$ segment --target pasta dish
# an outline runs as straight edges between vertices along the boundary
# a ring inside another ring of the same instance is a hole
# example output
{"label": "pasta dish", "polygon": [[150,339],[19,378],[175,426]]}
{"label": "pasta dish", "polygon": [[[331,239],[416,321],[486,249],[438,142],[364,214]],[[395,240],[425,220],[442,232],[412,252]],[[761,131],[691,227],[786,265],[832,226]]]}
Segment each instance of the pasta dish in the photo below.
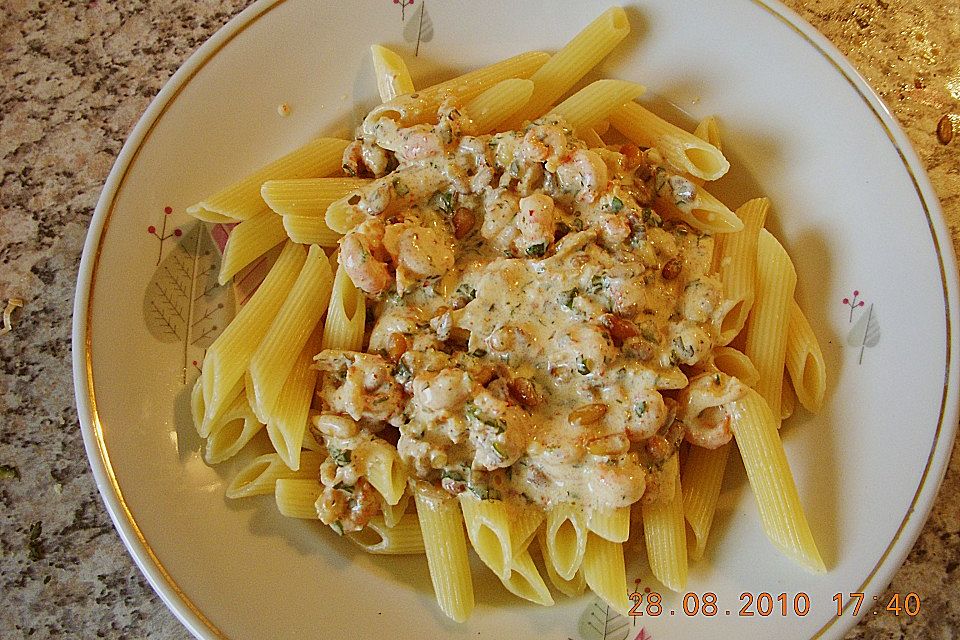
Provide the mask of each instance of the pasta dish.
{"label": "pasta dish", "polygon": [[284,515],[318,520],[372,553],[425,553],[439,604],[456,621],[467,619],[474,604],[467,543],[510,592],[541,605],[554,603],[545,576],[558,592],[574,596],[588,587],[621,612],[628,608],[623,542],[642,535],[652,571],[667,588],[683,590],[689,558],[703,556],[730,447],[739,447],[769,537],[776,547],[813,572],[825,570],[807,524],[777,430],[797,403],[815,412],[824,393],[823,359],[812,330],[794,299],[796,276],[787,253],[764,226],[771,202],[757,197],[732,212],[703,186],[728,171],[715,119],[706,119],[692,134],[656,116],[638,103],[645,87],[621,80],[601,79],[564,98],[577,81],[623,39],[630,27],[622,9],[606,11],[553,56],[532,51],[416,92],[401,57],[382,47],[372,47],[382,103],[366,116],[352,141],[322,137],[192,207],[188,213],[214,223],[236,222],[223,255],[221,282],[243,274],[264,254],[274,263],[207,354],[192,395],[194,419],[212,465],[237,453],[263,430],[274,452],[257,457],[230,483],[228,497],[273,494]]}

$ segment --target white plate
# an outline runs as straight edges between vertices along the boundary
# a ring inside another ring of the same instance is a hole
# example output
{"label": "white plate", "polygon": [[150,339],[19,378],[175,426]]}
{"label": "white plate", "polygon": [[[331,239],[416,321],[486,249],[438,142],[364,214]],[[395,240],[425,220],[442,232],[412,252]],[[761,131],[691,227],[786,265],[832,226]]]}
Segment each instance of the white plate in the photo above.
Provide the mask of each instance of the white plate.
{"label": "white plate", "polygon": [[[375,87],[367,46],[383,42],[403,53],[419,86],[524,50],[555,49],[609,4],[601,1],[438,2],[375,0],[346,3],[291,0],[255,3],[207,42],[165,86],[131,135],[105,185],[85,246],[74,314],[74,369],[78,406],[91,466],[115,524],[138,564],[173,611],[197,637],[258,638],[328,637],[573,638],[838,638],[855,620],[849,607],[838,617],[834,593],[866,592],[865,614],[905,556],[920,530],[944,472],[957,424],[957,279],[951,245],[934,193],[904,135],[870,88],[824,38],[779,4],[747,0],[630,3],[633,31],[625,44],[603,64],[602,73],[643,82],[662,100],[697,118],[717,113],[733,170],[715,188],[733,206],[763,192],[775,202],[774,226],[798,265],[800,299],[822,341],[831,377],[823,414],[795,416],[782,435],[828,574],[812,577],[778,554],[763,536],[748,485],[736,462],[727,477],[706,562],[692,564],[688,592],[717,594],[718,616],[684,614],[681,597],[665,594],[663,614],[629,619],[610,615],[590,594],[544,610],[515,600],[488,578],[477,577],[479,607],[467,625],[449,623],[436,608],[423,559],[367,557],[323,527],[277,516],[269,498],[227,503],[223,487],[237,464],[206,467],[187,415],[187,395],[204,342],[229,310],[201,286],[206,257],[195,261],[195,223],[181,212],[201,197],[323,131],[347,135],[357,116],[374,103]],[[741,618],[742,593],[786,594],[792,612]],[[631,584],[663,591],[636,561],[628,570]],[[811,608],[804,617],[792,613],[794,598],[806,593]],[[280,102],[291,105],[289,117],[277,115]]]}

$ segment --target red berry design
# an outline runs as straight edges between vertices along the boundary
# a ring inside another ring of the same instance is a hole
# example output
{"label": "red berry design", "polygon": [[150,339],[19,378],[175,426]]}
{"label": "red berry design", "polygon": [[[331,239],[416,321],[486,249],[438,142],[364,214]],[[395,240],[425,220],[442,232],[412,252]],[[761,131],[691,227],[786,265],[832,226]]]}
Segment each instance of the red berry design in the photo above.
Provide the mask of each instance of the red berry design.
{"label": "red berry design", "polygon": [[147,229],[148,233],[153,234],[156,232],[156,227],[152,225],[149,225]]}
{"label": "red berry design", "polygon": [[177,238],[178,237],[182,236],[182,231],[178,228],[179,229],[175,229],[174,234]]}
{"label": "red berry design", "polygon": [[843,298],[842,302],[844,305],[848,305],[849,303],[849,298],[845,298],[847,297]]}
{"label": "red berry design", "polygon": [[172,212],[172,208],[169,206],[168,206],[164,208],[164,212],[166,215],[170,215]]}

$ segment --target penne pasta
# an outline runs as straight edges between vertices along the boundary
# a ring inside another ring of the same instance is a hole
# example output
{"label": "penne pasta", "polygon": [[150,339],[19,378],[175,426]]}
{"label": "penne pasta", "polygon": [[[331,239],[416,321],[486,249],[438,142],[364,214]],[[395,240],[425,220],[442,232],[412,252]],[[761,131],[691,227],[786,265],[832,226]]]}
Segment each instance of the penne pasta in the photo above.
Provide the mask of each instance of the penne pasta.
{"label": "penne pasta", "polygon": [[407,472],[398,454],[396,449],[379,439],[364,442],[355,452],[358,470],[380,494],[388,505],[397,505],[403,496],[407,485]]}
{"label": "penne pasta", "polygon": [[296,243],[309,245],[314,244],[324,247],[335,247],[342,235],[329,229],[324,218],[300,216],[282,216],[282,227],[287,238]]}
{"label": "penne pasta", "polygon": [[282,479],[290,479],[317,480],[322,459],[320,453],[309,451],[301,453],[301,462],[300,469],[295,471],[288,468],[276,453],[265,454],[257,457],[236,474],[229,484],[226,490],[226,497],[234,499],[274,493],[277,480]]}
{"label": "penne pasta", "polygon": [[474,610],[474,595],[462,518],[457,500],[421,482],[416,482],[413,488],[415,501],[431,578],[439,606],[446,615],[457,622],[464,622]]}
{"label": "penne pasta", "polygon": [[736,378],[749,387],[755,387],[759,379],[759,373],[750,359],[739,350],[727,346],[715,348],[713,352],[713,365],[719,371]]}
{"label": "penne pasta", "polygon": [[262,284],[225,329],[209,347],[205,356],[201,372],[202,390],[205,409],[204,419],[198,430],[202,437],[207,437],[212,422],[243,389],[243,377],[253,355],[268,330],[272,318],[276,315],[297,278],[306,258],[306,253],[300,246],[288,242]]}
{"label": "penne pasta", "polygon": [[681,592],[685,589],[687,578],[687,549],[682,490],[679,474],[679,458],[676,453],[664,463],[664,477],[672,481],[672,496],[665,500],[643,505],[642,509],[644,528],[644,536],[650,567],[655,577],[666,587],[676,592]]}
{"label": "penne pasta", "polygon": [[323,486],[315,479],[287,478],[281,478],[276,481],[275,492],[275,498],[278,510],[284,517],[314,520],[319,520],[315,504],[323,492]]}
{"label": "penne pasta", "polygon": [[217,464],[226,460],[237,454],[253,437],[263,429],[264,425],[258,420],[250,407],[245,394],[240,393],[236,398],[222,417],[211,424],[204,451],[204,459],[209,464]]}
{"label": "penne pasta", "polygon": [[719,126],[715,116],[710,116],[700,121],[692,134],[711,145],[722,153],[722,141],[720,135]]}
{"label": "penne pasta", "polygon": [[690,447],[684,463],[681,486],[683,513],[694,535],[693,548],[689,550],[689,557],[694,560],[702,560],[715,512],[730,449],[729,443],[715,449],[707,449],[699,447]]}
{"label": "penne pasta", "polygon": [[589,531],[607,540],[621,543],[626,542],[629,537],[630,507],[622,507],[617,509],[603,510],[591,509],[588,513],[587,527]]}
{"label": "penne pasta", "polygon": [[582,563],[585,550],[588,531],[586,517],[582,509],[574,505],[564,504],[548,510],[546,516],[546,542],[548,554],[544,561],[552,563],[557,574],[566,580],[572,579]]}
{"label": "penne pasta", "polygon": [[755,389],[765,400],[779,423],[781,398],[790,311],[796,284],[796,274],[789,256],[777,240],[767,230],[761,230],[758,240],[758,281],[756,302],[747,322],[744,352],[756,366],[760,376]]}
{"label": "penne pasta", "polygon": [[268,180],[297,178],[320,177],[331,174],[340,168],[343,152],[349,141],[332,138],[317,138],[298,149],[268,164],[239,181],[188,208],[187,213],[202,220],[217,222],[247,220],[269,209],[260,194],[262,184]]}
{"label": "penne pasta", "polygon": [[631,608],[630,602],[626,595],[628,591],[622,545],[605,539],[591,532],[588,536],[583,563],[583,574],[587,586],[613,609],[623,615],[627,615]]}
{"label": "penne pasta", "polygon": [[727,302],[722,319],[718,324],[719,344],[727,345],[742,331],[756,298],[757,262],[757,243],[760,232],[764,225],[770,206],[768,198],[757,198],[747,202],[737,210],[738,217],[742,220],[744,227],[740,233],[716,236],[716,249],[717,265]]}
{"label": "penne pasta", "polygon": [[268,209],[240,223],[232,230],[223,253],[218,279],[219,285],[224,285],[239,272],[286,239],[287,235],[281,218]]}
{"label": "penne pasta", "polygon": [[403,517],[406,513],[410,502],[410,492],[408,488],[403,494],[400,499],[395,505],[390,505],[380,494],[380,504],[386,526],[391,527],[395,526]]}
{"label": "penne pasta", "polygon": [[815,573],[824,573],[826,568],[813,539],[778,432],[779,418],[758,392],[750,390],[744,398],[733,403],[731,426],[757,503],[763,528],[768,537],[779,550],[805,568]]}
{"label": "penne pasta", "polygon": [[710,234],[728,234],[738,232],[743,229],[743,223],[737,215],[708,192],[701,186],[690,185],[694,190],[693,201],[686,202],[676,196],[669,180],[665,180],[658,188],[658,195],[655,202],[656,207],[669,217],[675,217],[695,228]]}
{"label": "penne pasta", "polygon": [[371,180],[362,178],[342,177],[332,177],[330,178],[318,178],[271,180],[263,183],[260,192],[262,197],[271,210],[283,216],[297,216],[323,219],[330,204],[369,184]]}
{"label": "penne pasta", "polygon": [[511,78],[528,78],[548,60],[548,55],[541,52],[527,52],[411,94],[399,96],[373,109],[364,120],[362,130],[365,135],[374,135],[378,121],[382,118],[389,118],[398,121],[403,127],[435,120],[438,106],[449,97],[457,97],[462,105],[467,103],[498,82]]}
{"label": "penne pasta", "polygon": [[711,181],[722,177],[729,169],[729,163],[719,149],[698,137],[670,123],[632,101],[610,112],[609,118],[611,125],[631,141],[641,147],[652,147],[657,149],[669,163],[681,171],[701,179]]}
{"label": "penne pasta", "polygon": [[366,304],[365,299],[350,279],[342,265],[338,263],[323,333],[323,349],[340,349],[350,351],[360,351],[363,343],[366,318]]}
{"label": "penne pasta", "polygon": [[333,278],[328,258],[318,246],[313,245],[296,280],[259,346],[251,359],[248,371],[254,398],[252,405],[256,413],[264,422],[268,422],[267,417],[272,416],[283,385],[292,368],[297,355],[302,351],[324,312],[330,298]]}
{"label": "penne pasta", "polygon": [[542,606],[552,606],[554,601],[544,581],[536,567],[531,555],[526,549],[512,557],[507,577],[501,579],[502,583],[508,591],[521,598]]}
{"label": "penne pasta", "polygon": [[594,128],[585,128],[577,131],[578,136],[587,143],[588,148],[592,149],[605,147],[605,143]]}
{"label": "penne pasta", "polygon": [[374,71],[377,81],[377,85],[380,96],[382,102],[386,102],[398,96],[414,92],[414,86],[406,65],[402,57],[391,50],[379,45],[371,45],[371,49]]}
{"label": "penne pasta", "polygon": [[313,357],[320,349],[320,331],[315,329],[296,359],[280,390],[275,407],[266,417],[267,432],[274,449],[289,468],[296,470],[300,465],[300,459],[308,417],[316,383],[318,371],[313,367]]}
{"label": "penne pasta", "polygon": [[815,413],[819,411],[824,399],[826,384],[826,372],[824,359],[819,343],[808,321],[796,301],[791,301],[785,357],[785,364],[797,398],[805,409]]}
{"label": "penne pasta", "polygon": [[470,123],[468,129],[472,135],[479,135],[489,133],[499,124],[514,113],[528,101],[534,90],[534,83],[528,79],[514,78],[508,78],[497,83],[482,93],[465,105],[464,111]]}
{"label": "penne pasta", "polygon": [[386,555],[425,554],[425,548],[418,518],[414,513],[404,514],[402,518],[392,525],[388,525],[383,516],[374,516],[361,531],[346,534],[347,538],[362,548],[368,553]]}
{"label": "penne pasta", "polygon": [[630,32],[630,25],[624,10],[619,7],[611,7],[588,25],[530,76],[535,85],[534,93],[523,109],[509,121],[508,128],[516,129],[526,120],[532,120],[546,113],[550,106],[566,93],[591,69],[610,53]]}
{"label": "penne pasta", "polygon": [[586,585],[582,569],[578,570],[572,578],[568,580],[561,577],[556,571],[552,563],[548,559],[548,553],[546,543],[546,538],[544,530],[540,529],[536,536],[538,547],[541,553],[548,576],[551,582],[556,589],[562,593],[570,597],[576,597],[583,593]]}
{"label": "penne pasta", "polygon": [[458,495],[469,540],[479,558],[503,581],[507,580],[511,572],[511,562],[514,554],[510,532],[510,519],[507,506],[502,500],[481,500],[467,490]]}
{"label": "penne pasta", "polygon": [[558,116],[564,118],[569,126],[576,131],[589,128],[607,119],[608,115],[620,106],[631,101],[645,92],[645,87],[639,84],[620,80],[603,79],[591,83],[551,109],[547,116]]}

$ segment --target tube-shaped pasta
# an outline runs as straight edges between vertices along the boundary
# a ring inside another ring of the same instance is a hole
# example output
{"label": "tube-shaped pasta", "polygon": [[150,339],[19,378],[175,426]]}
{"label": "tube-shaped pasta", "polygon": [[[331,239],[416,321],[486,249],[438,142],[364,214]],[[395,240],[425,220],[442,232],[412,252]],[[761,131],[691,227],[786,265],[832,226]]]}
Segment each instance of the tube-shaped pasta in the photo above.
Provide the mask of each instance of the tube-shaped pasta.
{"label": "tube-shaped pasta", "polygon": [[544,530],[540,529],[537,533],[536,538],[538,542],[538,547],[541,553],[548,576],[554,587],[562,593],[570,597],[576,597],[583,593],[586,583],[583,574],[582,568],[576,572],[572,579],[568,580],[561,577],[556,571],[553,564],[549,559],[546,541],[546,535]]}
{"label": "tube-shaped pasta", "polygon": [[389,505],[395,505],[399,503],[404,493],[407,483],[407,472],[395,448],[384,441],[379,438],[362,442],[354,452],[360,472],[380,494]]}
{"label": "tube-shaped pasta", "polygon": [[627,594],[627,586],[622,544],[607,540],[591,532],[588,536],[583,563],[583,573],[587,586],[611,607],[622,615],[627,615],[631,607]]}
{"label": "tube-shaped pasta", "polygon": [[499,82],[482,93],[465,105],[464,110],[469,119],[468,131],[473,135],[481,135],[495,130],[496,126],[512,115],[528,101],[534,89],[534,84],[530,79],[510,78]]}
{"label": "tube-shaped pasta", "polygon": [[687,574],[687,552],[683,505],[682,488],[680,484],[678,455],[675,454],[664,463],[664,477],[673,479],[673,495],[669,499],[643,505],[642,510],[644,526],[644,535],[650,567],[653,573],[664,586],[676,592],[682,592],[686,586]]}
{"label": "tube-shaped pasta", "polygon": [[359,292],[346,272],[343,266],[338,263],[323,333],[323,349],[337,349],[351,351],[360,351],[364,337],[366,314],[365,298]]}
{"label": "tube-shaped pasta", "polygon": [[717,370],[728,375],[736,378],[749,387],[755,387],[759,379],[759,373],[750,359],[740,351],[731,347],[718,347],[713,350],[713,364]]}
{"label": "tube-shaped pasta", "polygon": [[211,422],[243,388],[244,373],[255,351],[269,329],[272,320],[279,310],[298,277],[306,258],[306,252],[298,245],[288,242],[262,284],[225,329],[207,350],[201,371],[202,389],[205,408],[204,419],[199,430],[201,437],[206,437]]}
{"label": "tube-shaped pasta", "polygon": [[315,505],[323,491],[323,487],[317,479],[281,478],[276,481],[275,498],[278,510],[284,517],[315,520],[320,519]]}
{"label": "tube-shaped pasta", "polygon": [[272,444],[287,466],[295,470],[299,468],[301,452],[312,398],[314,393],[318,372],[313,366],[313,357],[320,349],[320,331],[316,328],[298,356],[279,393],[275,407],[267,416],[267,432]]}
{"label": "tube-shaped pasta", "polygon": [[386,526],[390,527],[394,526],[402,519],[406,512],[409,505],[410,497],[410,492],[408,488],[403,494],[397,504],[391,506],[380,494],[380,504]]}
{"label": "tube-shaped pasta", "polygon": [[796,301],[791,301],[785,358],[785,364],[797,398],[807,411],[818,412],[822,406],[826,385],[826,370],[822,351],[815,335],[809,323]]}
{"label": "tube-shaped pasta", "polygon": [[266,181],[261,188],[261,196],[269,207],[275,212],[284,216],[293,216],[323,218],[330,204],[354,191],[363,187],[370,183],[370,179],[346,177],[331,177],[329,178],[316,178],[277,180]]}
{"label": "tube-shaped pasta", "polygon": [[324,247],[335,247],[342,235],[329,229],[324,218],[300,216],[282,216],[282,226],[287,237],[294,242],[301,244],[314,244]]}
{"label": "tube-shaped pasta", "polygon": [[699,122],[693,133],[695,136],[706,142],[722,152],[722,141],[720,135],[719,125],[715,116],[709,116]]}
{"label": "tube-shaped pasta", "polygon": [[620,80],[603,79],[591,83],[551,109],[548,115],[561,116],[574,131],[589,128],[604,120],[619,106],[631,101],[645,92],[645,87],[639,84]]}
{"label": "tube-shaped pasta", "polygon": [[475,551],[482,561],[502,580],[507,580],[511,571],[511,560],[514,554],[510,532],[510,518],[506,503],[501,500],[482,500],[468,491],[463,491],[458,497],[469,539]]}
{"label": "tube-shaped pasta", "polygon": [[815,573],[824,573],[826,569],[815,543],[800,501],[798,492],[777,429],[780,420],[758,392],[749,389],[745,396],[732,404],[732,418],[731,425],[758,507],[763,528],[768,537],[779,550],[805,568]]}
{"label": "tube-shaped pasta", "polygon": [[205,447],[204,458],[208,464],[217,464],[226,460],[238,453],[264,426],[256,417],[249,405],[245,394],[240,393],[222,417],[211,424]]}
{"label": "tube-shaped pasta", "polygon": [[398,96],[414,92],[414,85],[406,65],[402,57],[393,51],[375,43],[371,48],[372,59],[377,82],[378,90],[382,102],[386,102]]}
{"label": "tube-shaped pasta", "polygon": [[231,232],[224,250],[218,280],[222,286],[245,267],[287,238],[281,217],[268,209],[235,226]]}
{"label": "tube-shaped pasta", "polygon": [[743,329],[756,298],[757,262],[757,243],[759,234],[764,225],[771,204],[767,198],[757,198],[747,202],[737,210],[738,217],[742,220],[744,227],[740,233],[717,236],[715,250],[720,278],[723,285],[724,297],[727,301],[723,316],[718,325],[719,338],[718,343],[722,345],[729,344]]}
{"label": "tube-shaped pasta", "polygon": [[527,78],[545,63],[550,56],[541,52],[527,52],[410,94],[399,96],[373,109],[364,120],[362,128],[365,135],[373,135],[378,121],[382,118],[390,118],[398,121],[401,127],[436,120],[438,106],[449,97],[457,97],[461,103],[467,103],[490,87],[503,80],[510,78]]}
{"label": "tube-shaped pasta", "polygon": [[680,219],[693,227],[710,234],[728,234],[743,230],[743,224],[739,217],[725,205],[713,196],[701,186],[696,186],[693,199],[689,202],[683,202],[675,199],[671,188],[664,188],[658,195],[655,201],[655,207],[664,213]]}
{"label": "tube-shaped pasta", "polygon": [[268,423],[267,417],[272,416],[284,382],[292,369],[297,356],[303,349],[327,307],[331,293],[333,276],[327,256],[318,246],[313,245],[296,281],[251,360],[248,372],[255,400],[253,407],[258,416]]}
{"label": "tube-shaped pasta", "polygon": [[638,146],[656,148],[670,164],[676,168],[693,176],[710,181],[720,178],[729,170],[729,163],[720,150],[695,135],[668,122],[634,102],[629,102],[610,113],[609,120],[612,125]]}
{"label": "tube-shaped pasta", "polygon": [[413,490],[431,578],[440,609],[449,617],[458,622],[464,622],[473,611],[475,603],[462,516],[456,499],[450,497],[422,482],[415,482]]}
{"label": "tube-shaped pasta", "polygon": [[544,114],[550,106],[566,93],[591,69],[610,53],[630,32],[629,21],[622,7],[611,7],[583,29],[529,77],[535,82],[535,90],[527,104],[510,122],[510,128],[515,129],[525,120],[532,120]]}
{"label": "tube-shaped pasta", "polygon": [[788,376],[784,376],[782,384],[781,401],[781,410],[780,415],[781,421],[787,419],[792,416],[796,408],[797,398],[796,394]]}
{"label": "tube-shaped pasta", "polygon": [[708,449],[695,446],[691,446],[686,457],[682,477],[681,489],[683,500],[683,513],[695,536],[694,546],[689,553],[691,559],[700,560],[703,556],[714,516],[731,445],[728,443],[716,449]]}
{"label": "tube-shaped pasta", "polygon": [[264,166],[246,177],[192,206],[187,208],[187,213],[201,219],[216,222],[246,220],[268,209],[260,194],[261,186],[267,180],[315,177],[321,177],[333,173],[341,167],[342,155],[349,141],[331,138],[317,138],[298,149]]}
{"label": "tube-shaped pasta", "polygon": [[426,553],[418,519],[415,513],[404,514],[401,519],[392,526],[388,526],[383,516],[374,516],[362,530],[346,534],[346,537],[369,553],[387,555],[420,554]]}
{"label": "tube-shaped pasta", "polygon": [[760,377],[755,389],[766,401],[779,425],[782,385],[790,311],[797,279],[793,265],[787,253],[777,240],[767,230],[761,230],[758,240],[758,278],[757,297],[746,327],[747,334],[744,352],[756,366]]}
{"label": "tube-shaped pasta", "polygon": [[571,580],[583,561],[588,531],[586,515],[579,506],[568,504],[560,504],[547,511],[546,518],[546,540],[548,553],[545,560],[552,563],[557,573],[566,580]]}
{"label": "tube-shaped pasta", "polygon": [[277,480],[282,478],[305,479],[317,480],[321,461],[321,454],[313,451],[306,451],[301,454],[301,462],[300,469],[296,471],[290,470],[276,453],[265,454],[257,457],[236,474],[229,484],[226,490],[226,497],[234,499],[274,493]]}
{"label": "tube-shaped pasta", "polygon": [[552,606],[554,601],[547,587],[537,569],[529,551],[524,550],[512,557],[507,577],[501,577],[501,581],[507,590],[519,597],[543,606]]}
{"label": "tube-shaped pasta", "polygon": [[630,508],[628,506],[615,509],[591,509],[588,514],[587,527],[593,533],[612,542],[626,542],[629,537],[630,513]]}

